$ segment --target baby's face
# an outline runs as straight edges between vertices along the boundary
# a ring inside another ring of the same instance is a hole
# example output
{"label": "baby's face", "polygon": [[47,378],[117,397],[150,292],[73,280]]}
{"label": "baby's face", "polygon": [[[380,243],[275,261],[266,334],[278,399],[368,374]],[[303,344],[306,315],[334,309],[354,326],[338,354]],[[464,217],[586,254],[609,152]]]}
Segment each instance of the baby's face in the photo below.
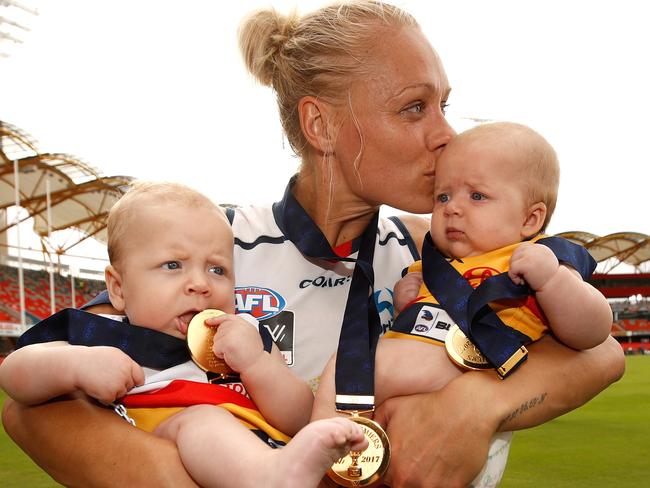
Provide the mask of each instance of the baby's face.
{"label": "baby's face", "polygon": [[436,166],[434,193],[434,206],[431,218],[431,233],[436,246],[443,252],[451,257],[460,258],[482,254],[520,241],[524,238],[523,227],[527,217],[527,207],[524,195],[526,187],[520,161],[517,155],[507,153],[500,144],[484,140],[477,141],[453,143],[445,149]]}
{"label": "baby's face", "polygon": [[207,308],[216,308],[228,313],[234,313],[233,233],[225,217],[215,209],[208,207],[191,207],[161,202],[138,208],[136,215],[132,217],[122,244],[122,259],[120,265],[125,311],[131,323],[157,330],[182,338],[186,336],[188,323],[195,314]]}

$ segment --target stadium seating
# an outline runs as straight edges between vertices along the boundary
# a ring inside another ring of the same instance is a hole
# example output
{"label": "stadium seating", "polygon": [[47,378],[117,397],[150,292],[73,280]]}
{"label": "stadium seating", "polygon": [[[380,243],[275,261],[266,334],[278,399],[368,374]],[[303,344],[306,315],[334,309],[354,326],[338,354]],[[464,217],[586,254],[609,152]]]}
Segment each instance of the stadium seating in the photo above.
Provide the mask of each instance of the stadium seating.
{"label": "stadium seating", "polygon": [[[24,269],[23,274],[26,314],[28,323],[34,323],[51,315],[50,296],[50,278],[48,273],[44,271],[39,271]],[[19,321],[20,305],[20,293],[18,283],[18,269],[0,264],[0,321],[15,322]],[[104,289],[104,282],[99,280],[77,279],[75,285],[76,306],[79,306],[91,299]],[[70,284],[70,278],[55,274],[54,279],[55,311],[72,306]]]}
{"label": "stadium seating", "polygon": [[650,331],[650,320],[646,318],[638,318],[636,319],[621,319],[616,323],[620,326],[625,330],[634,331]]}
{"label": "stadium seating", "polygon": [[626,354],[650,354],[650,342],[621,342],[621,346]]}

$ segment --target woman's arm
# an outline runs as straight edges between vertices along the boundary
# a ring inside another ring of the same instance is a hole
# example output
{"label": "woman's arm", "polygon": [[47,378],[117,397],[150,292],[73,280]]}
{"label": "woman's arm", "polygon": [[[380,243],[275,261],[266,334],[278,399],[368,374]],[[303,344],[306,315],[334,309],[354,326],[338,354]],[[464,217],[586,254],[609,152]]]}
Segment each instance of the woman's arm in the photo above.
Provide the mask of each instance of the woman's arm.
{"label": "woman's arm", "polygon": [[551,337],[545,337],[531,346],[528,360],[516,373],[504,380],[489,372],[468,372],[453,380],[439,391],[389,400],[378,408],[376,419],[387,426],[393,452],[388,481],[397,486],[466,486],[479,472],[485,461],[491,437],[498,431],[516,430],[538,425],[581,406],[623,375],[625,365],[623,353],[618,343],[611,337],[601,345],[585,351],[576,351],[563,346]]}
{"label": "woman's arm", "polygon": [[10,399],[5,400],[2,416],[4,428],[13,440],[44,470],[60,483],[67,486],[96,487],[115,486],[162,487],[197,487],[182,466],[175,444],[133,427],[109,409],[99,407],[87,398],[76,397],[63,399],[32,407],[24,406]]}

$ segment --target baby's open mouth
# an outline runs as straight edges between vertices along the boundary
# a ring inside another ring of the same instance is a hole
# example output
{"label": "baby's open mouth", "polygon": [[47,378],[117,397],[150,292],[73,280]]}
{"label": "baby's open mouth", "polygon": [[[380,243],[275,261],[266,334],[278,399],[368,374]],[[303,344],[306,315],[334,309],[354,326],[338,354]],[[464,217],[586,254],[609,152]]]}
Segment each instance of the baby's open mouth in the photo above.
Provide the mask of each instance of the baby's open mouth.
{"label": "baby's open mouth", "polygon": [[189,311],[180,315],[178,318],[179,322],[179,330],[183,335],[187,335],[188,326],[193,317],[200,312],[195,310],[193,311]]}

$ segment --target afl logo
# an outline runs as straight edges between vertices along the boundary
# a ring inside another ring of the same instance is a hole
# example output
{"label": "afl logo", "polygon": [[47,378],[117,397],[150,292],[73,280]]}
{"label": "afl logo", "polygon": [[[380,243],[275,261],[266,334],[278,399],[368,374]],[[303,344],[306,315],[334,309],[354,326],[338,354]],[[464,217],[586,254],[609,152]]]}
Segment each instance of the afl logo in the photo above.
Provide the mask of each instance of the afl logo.
{"label": "afl logo", "polygon": [[253,287],[237,287],[235,290],[235,305],[238,313],[248,313],[260,321],[274,316],[281,312],[284,308],[286,304],[285,299],[278,293],[273,290],[267,288]]}
{"label": "afl logo", "polygon": [[465,278],[473,288],[477,288],[481,283],[492,276],[500,275],[500,271],[493,268],[487,267],[476,267],[468,270],[463,274],[463,278]]}

